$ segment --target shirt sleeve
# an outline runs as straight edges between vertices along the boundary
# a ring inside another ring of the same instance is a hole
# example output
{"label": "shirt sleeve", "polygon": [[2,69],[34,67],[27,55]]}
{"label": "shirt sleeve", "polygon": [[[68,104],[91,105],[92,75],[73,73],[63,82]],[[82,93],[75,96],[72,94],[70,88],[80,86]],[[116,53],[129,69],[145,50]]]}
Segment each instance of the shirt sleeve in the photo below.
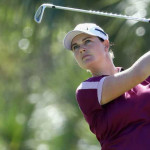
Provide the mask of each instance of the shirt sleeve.
{"label": "shirt sleeve", "polygon": [[150,75],[146,80],[146,81],[150,83]]}
{"label": "shirt sleeve", "polygon": [[146,85],[150,84],[150,76],[140,84],[145,85]]}
{"label": "shirt sleeve", "polygon": [[93,80],[89,80],[82,82],[79,86],[76,91],[76,97],[80,108],[84,115],[87,116],[91,114],[92,112],[102,109],[101,104],[100,106],[101,98],[102,88],[104,81],[106,77],[98,77],[100,78],[96,78],[96,81],[94,77]]}

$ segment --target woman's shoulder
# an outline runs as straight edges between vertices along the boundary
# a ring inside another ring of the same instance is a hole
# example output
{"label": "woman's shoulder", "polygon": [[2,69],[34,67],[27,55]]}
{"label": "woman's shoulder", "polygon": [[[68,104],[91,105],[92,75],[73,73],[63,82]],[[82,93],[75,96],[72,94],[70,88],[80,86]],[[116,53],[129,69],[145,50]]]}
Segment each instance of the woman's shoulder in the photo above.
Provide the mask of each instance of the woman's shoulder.
{"label": "woman's shoulder", "polygon": [[82,82],[98,82],[99,81],[104,77],[109,75],[102,75],[100,76],[91,77],[87,79],[84,81]]}
{"label": "woman's shoulder", "polygon": [[[97,76],[91,77],[82,82],[93,82],[96,81],[94,82],[100,81],[103,77],[110,76],[108,75],[99,75],[101,76]],[[124,69],[123,67],[117,67],[115,68],[119,71],[117,72],[121,72],[125,70]]]}
{"label": "woman's shoulder", "polygon": [[[110,75],[101,75],[99,76],[94,76],[87,79],[80,83],[77,89],[82,86],[85,85],[86,86],[91,85],[97,83],[101,81],[101,78],[103,80],[108,76]],[[116,67],[119,73],[120,72],[124,70],[124,68],[122,67]]]}
{"label": "woman's shoulder", "polygon": [[87,79],[80,83],[76,90],[79,91],[77,90],[82,90],[85,89],[83,90],[88,89],[97,89],[99,84],[102,82],[103,82],[103,81],[107,75],[100,75],[102,76],[91,77]]}

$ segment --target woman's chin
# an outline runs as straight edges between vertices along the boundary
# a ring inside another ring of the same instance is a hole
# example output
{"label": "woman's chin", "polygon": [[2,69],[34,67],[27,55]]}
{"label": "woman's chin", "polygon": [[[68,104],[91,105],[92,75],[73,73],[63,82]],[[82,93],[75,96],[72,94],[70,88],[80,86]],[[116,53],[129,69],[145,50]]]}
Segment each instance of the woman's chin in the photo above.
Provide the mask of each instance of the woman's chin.
{"label": "woman's chin", "polygon": [[94,61],[88,61],[84,62],[81,66],[80,64],[80,67],[87,70],[88,69],[89,71],[92,67],[93,69],[94,63]]}

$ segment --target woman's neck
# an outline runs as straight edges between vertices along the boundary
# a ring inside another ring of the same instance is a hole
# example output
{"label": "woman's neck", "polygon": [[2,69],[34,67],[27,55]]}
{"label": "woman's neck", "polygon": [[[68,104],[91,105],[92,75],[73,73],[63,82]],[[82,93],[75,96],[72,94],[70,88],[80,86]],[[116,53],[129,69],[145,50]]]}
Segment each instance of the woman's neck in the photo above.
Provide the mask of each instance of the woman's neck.
{"label": "woman's neck", "polygon": [[91,71],[93,78],[95,76],[108,75],[113,75],[118,72],[118,69],[114,66],[113,62],[110,66],[110,64],[108,65],[104,65],[103,67],[99,68],[93,68]]}

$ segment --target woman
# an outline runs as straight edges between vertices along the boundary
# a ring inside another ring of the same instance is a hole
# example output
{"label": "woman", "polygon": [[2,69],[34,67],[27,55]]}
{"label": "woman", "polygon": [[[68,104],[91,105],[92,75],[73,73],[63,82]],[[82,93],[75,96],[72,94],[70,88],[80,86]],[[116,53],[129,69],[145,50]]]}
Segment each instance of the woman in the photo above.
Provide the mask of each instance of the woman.
{"label": "woman", "polygon": [[90,129],[96,136],[101,145],[102,150],[150,150],[150,141],[149,143],[150,135],[150,78],[148,78],[150,74],[150,52],[148,52],[138,59],[131,67],[126,70],[123,70],[114,66],[112,57],[111,53],[109,49],[109,40],[108,36],[104,31],[104,30],[95,24],[89,23],[84,23],[76,26],[75,29],[69,32],[64,39],[64,45],[66,49],[72,50],[74,56],[80,67],[90,71],[92,75],[92,77],[81,83],[77,89],[76,94],[77,100],[81,110],[85,118],[89,125]]}

